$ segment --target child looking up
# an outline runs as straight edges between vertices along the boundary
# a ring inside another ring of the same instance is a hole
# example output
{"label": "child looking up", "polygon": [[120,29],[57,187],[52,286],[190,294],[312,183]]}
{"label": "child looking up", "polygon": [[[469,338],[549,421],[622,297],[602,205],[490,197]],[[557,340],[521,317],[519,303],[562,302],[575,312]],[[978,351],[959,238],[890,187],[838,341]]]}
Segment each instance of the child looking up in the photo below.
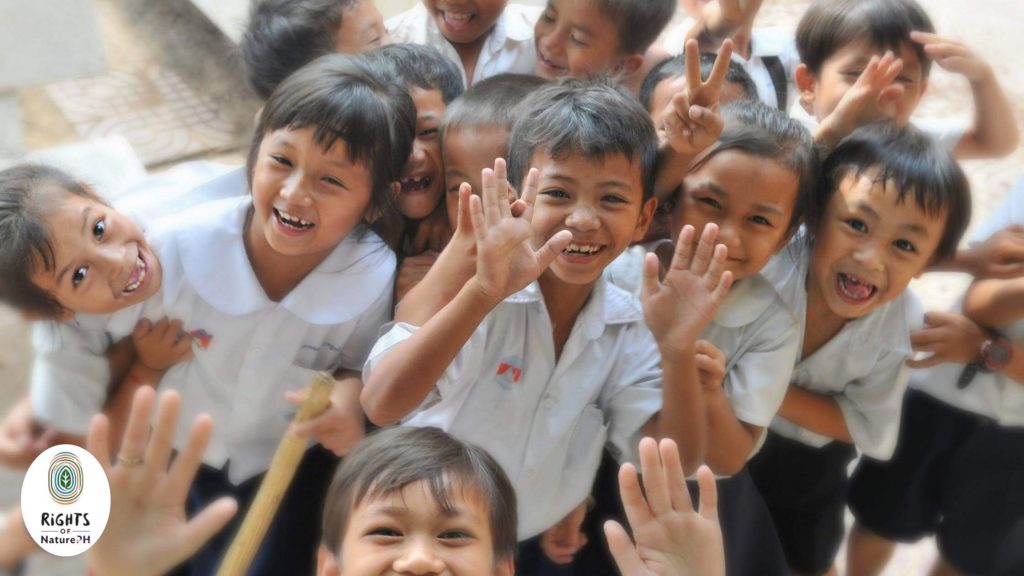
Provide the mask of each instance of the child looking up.
{"label": "child looking up", "polygon": [[260,0],[253,2],[249,21],[239,45],[242,66],[248,84],[263,100],[267,99],[275,88],[288,76],[320,56],[335,52],[355,54],[366,52],[389,42],[383,19],[372,0]]}
{"label": "child looking up", "polygon": [[802,60],[794,75],[801,100],[791,109],[791,115],[807,125],[819,143],[830,149],[857,127],[878,119],[889,119],[900,125],[907,124],[928,86],[928,74],[933,61],[945,69],[963,76],[970,82],[974,100],[974,122],[969,128],[920,123],[920,128],[937,139],[959,158],[1000,157],[1016,149],[1019,137],[1013,111],[991,67],[968,48],[955,41],[935,34],[933,25],[922,7],[914,0],[816,0],[803,16],[797,30],[797,46]]}
{"label": "child looking up", "polygon": [[[523,191],[524,212],[517,218],[508,203],[501,162],[496,173],[485,173],[483,201],[471,196],[472,224],[477,241],[476,272],[451,301],[420,328],[399,322],[379,341],[364,371],[367,379],[362,399],[370,419],[381,424],[399,420],[414,426],[438,425],[458,437],[472,438],[493,454],[512,479],[521,500],[519,540],[532,537],[551,527],[587,498],[605,443],[625,461],[633,455],[632,445],[642,430],[656,431],[685,445],[683,461],[691,469],[703,458],[703,413],[691,341],[728,289],[729,274],[722,275],[723,250],[714,248],[714,227],[705,231],[695,252],[694,230],[686,230],[670,281],[687,304],[676,302],[673,290],[652,281],[645,315],[631,297],[603,280],[602,270],[631,242],[641,239],[656,203],[652,198],[656,137],[649,117],[632,96],[608,83],[571,80],[540,88],[528,98],[513,129],[509,149],[513,184]],[[690,312],[668,327],[658,323],[655,339],[641,321],[642,317],[664,316],[668,306],[686,306]],[[662,377],[673,384],[661,389]]]}
{"label": "child looking up", "polygon": [[675,9],[674,0],[548,0],[546,7],[537,20],[534,32],[536,48],[536,74],[547,79],[555,79],[567,76],[581,77],[604,74],[620,75],[625,85],[637,94],[648,71],[667,54],[659,50],[649,49],[668,22]]}
{"label": "child looking up", "polygon": [[971,216],[968,182],[953,157],[916,128],[879,124],[857,129],[825,161],[813,201],[808,204],[806,233],[800,235],[762,272],[801,321],[801,352],[791,382],[762,451],[751,464],[751,473],[771,511],[791,569],[801,574],[823,574],[830,570],[844,533],[843,515],[847,482],[846,467],[855,454],[854,446],[869,457],[885,461],[893,455],[900,420],[901,402],[910,372],[904,362],[913,354],[909,332],[921,324],[923,314],[914,296],[906,290],[908,283],[934,261],[952,255]]}
{"label": "child looking up", "polygon": [[507,0],[472,0],[463,2],[448,0],[422,0],[422,3],[388,20],[386,24],[395,41],[426,45],[436,48],[458,66],[467,88],[481,80],[502,73],[531,73],[536,60],[533,42],[533,26],[539,11],[536,7],[516,4],[508,4]]}
{"label": "child looking up", "polygon": [[[233,494],[246,508],[282,435],[288,430],[290,403],[301,403],[301,390],[316,371],[330,370],[338,377],[327,412],[293,431],[324,445],[309,449],[255,564],[270,573],[312,570],[316,529],[307,521],[319,511],[336,455],[345,453],[362,435],[363,418],[357,399],[361,383],[349,370],[361,365],[378,330],[390,315],[394,260],[391,250],[364,224],[368,213],[386,208],[411,148],[415,114],[410,97],[362,59],[330,54],[286,79],[263,108],[247,161],[251,196],[227,199],[179,216],[154,233],[152,240],[163,266],[162,294],[156,297],[160,307],[182,320],[184,331],[195,336],[194,359],[167,372],[161,385],[183,391],[183,412],[193,416],[205,410],[222,422],[191,491],[190,504],[198,508],[222,494]],[[191,563],[197,573],[212,573],[231,534],[214,539]],[[49,389],[32,390],[44,400],[69,396],[73,388],[105,386],[105,382],[79,379],[72,382],[49,382]],[[107,332],[117,335],[122,318],[108,318]]]}

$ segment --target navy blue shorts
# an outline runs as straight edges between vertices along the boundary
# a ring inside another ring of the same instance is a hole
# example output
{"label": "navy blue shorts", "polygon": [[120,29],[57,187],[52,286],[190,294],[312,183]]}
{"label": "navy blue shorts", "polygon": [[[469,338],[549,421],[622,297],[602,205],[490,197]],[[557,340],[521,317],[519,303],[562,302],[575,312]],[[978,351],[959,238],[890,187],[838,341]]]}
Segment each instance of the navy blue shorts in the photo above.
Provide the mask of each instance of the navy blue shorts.
{"label": "navy blue shorts", "polygon": [[[1024,517],[1024,428],[999,427],[984,417],[952,407],[920,391],[912,389],[906,394],[899,440],[894,458],[886,463],[864,458],[855,471],[851,481],[850,508],[859,523],[868,530],[892,541],[911,542],[935,533],[943,557],[959,570],[969,573],[992,573],[1000,550],[1008,548],[1004,543]],[[1024,541],[1015,546],[1024,548]]]}

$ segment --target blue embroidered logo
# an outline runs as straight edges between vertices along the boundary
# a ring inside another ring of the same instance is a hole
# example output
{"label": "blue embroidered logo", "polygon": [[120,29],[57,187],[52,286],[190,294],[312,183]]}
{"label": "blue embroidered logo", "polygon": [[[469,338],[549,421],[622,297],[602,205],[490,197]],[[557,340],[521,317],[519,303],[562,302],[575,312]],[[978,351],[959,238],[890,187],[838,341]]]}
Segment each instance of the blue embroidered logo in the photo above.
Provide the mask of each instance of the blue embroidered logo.
{"label": "blue embroidered logo", "polygon": [[522,359],[517,356],[509,356],[502,359],[498,367],[496,374],[496,381],[502,389],[509,390],[519,383],[522,375]]}
{"label": "blue embroidered logo", "polygon": [[320,347],[316,347],[312,345],[308,344],[302,346],[300,350],[310,350],[314,352],[319,352],[325,349],[331,352],[335,353],[339,353],[343,350],[335,346],[328,342],[324,342]]}

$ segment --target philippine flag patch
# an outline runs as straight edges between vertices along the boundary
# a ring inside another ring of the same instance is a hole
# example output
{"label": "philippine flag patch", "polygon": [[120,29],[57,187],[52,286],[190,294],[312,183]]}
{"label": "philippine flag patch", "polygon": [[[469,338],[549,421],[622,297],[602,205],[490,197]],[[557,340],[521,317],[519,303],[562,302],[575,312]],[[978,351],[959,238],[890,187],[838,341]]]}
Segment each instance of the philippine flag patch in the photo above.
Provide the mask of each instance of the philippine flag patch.
{"label": "philippine flag patch", "polygon": [[214,337],[203,329],[199,329],[188,333],[188,334],[196,345],[202,350],[206,350]]}
{"label": "philippine flag patch", "polygon": [[522,376],[522,359],[517,356],[509,356],[502,359],[498,366],[496,374],[496,382],[504,389],[509,389],[518,384]]}

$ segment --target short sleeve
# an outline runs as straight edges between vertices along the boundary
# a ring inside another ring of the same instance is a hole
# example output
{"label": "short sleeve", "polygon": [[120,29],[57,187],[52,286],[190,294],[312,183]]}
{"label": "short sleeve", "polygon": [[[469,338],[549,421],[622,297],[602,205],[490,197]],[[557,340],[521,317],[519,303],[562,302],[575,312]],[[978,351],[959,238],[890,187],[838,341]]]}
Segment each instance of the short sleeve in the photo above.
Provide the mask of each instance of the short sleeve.
{"label": "short sleeve", "polygon": [[608,443],[618,461],[639,463],[637,447],[640,440],[642,427],[662,409],[662,371],[660,365],[661,358],[654,338],[644,325],[639,322],[626,327],[621,336],[622,349],[618,356],[618,360],[599,396],[599,403],[609,423],[608,434]]}
{"label": "short sleeve", "polygon": [[875,367],[868,376],[851,382],[835,398],[842,412],[851,436],[858,449],[871,458],[884,461],[891,458],[897,442],[904,394],[909,380],[910,370],[906,365],[908,354],[892,351],[882,353]]}
{"label": "short sleeve", "polygon": [[92,417],[101,411],[106,402],[111,375],[108,360],[104,353],[110,343],[105,335],[90,333],[67,324],[37,322],[33,327],[33,346],[35,355],[30,384],[30,398],[33,412],[36,418],[61,432],[78,435],[86,435]]}
{"label": "short sleeve", "polygon": [[741,354],[729,370],[724,383],[726,394],[735,415],[740,421],[759,427],[766,427],[771,423],[783,400],[797,359],[800,345],[798,328],[786,315],[779,313],[774,326],[761,335],[760,342]]}
{"label": "short sleeve", "polygon": [[955,150],[960,141],[966,133],[967,127],[966,123],[958,120],[932,119],[914,119],[913,124],[919,129],[938,143],[941,148],[951,153]]}

